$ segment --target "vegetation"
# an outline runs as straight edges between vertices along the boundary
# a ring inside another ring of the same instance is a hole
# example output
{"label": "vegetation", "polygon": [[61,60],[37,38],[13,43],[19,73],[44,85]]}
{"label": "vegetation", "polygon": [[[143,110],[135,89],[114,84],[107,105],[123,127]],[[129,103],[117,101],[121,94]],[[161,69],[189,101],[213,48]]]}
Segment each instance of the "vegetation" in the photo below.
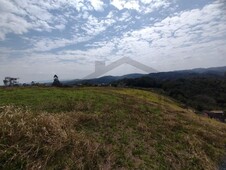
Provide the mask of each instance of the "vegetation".
{"label": "vegetation", "polygon": [[54,80],[52,84],[52,86],[61,87],[62,85],[59,80],[57,75],[54,75]]}
{"label": "vegetation", "polygon": [[221,76],[215,76],[217,75],[211,76],[212,75],[204,76],[197,75],[193,76],[189,75],[188,77],[180,78],[163,79],[159,78],[144,77],[140,78],[132,79],[125,79],[114,83],[115,86],[125,85],[123,86],[135,87],[154,88],[163,89],[166,94],[180,101],[186,105],[194,108],[200,111],[206,110],[219,109],[226,110],[226,81],[225,77]]}
{"label": "vegetation", "polygon": [[0,169],[116,169],[122,168],[129,169],[217,169],[219,163],[225,152],[226,140],[226,125],[222,123],[206,118],[195,115],[193,112],[181,108],[179,104],[164,96],[154,92],[130,89],[102,88],[33,88],[0,88]]}

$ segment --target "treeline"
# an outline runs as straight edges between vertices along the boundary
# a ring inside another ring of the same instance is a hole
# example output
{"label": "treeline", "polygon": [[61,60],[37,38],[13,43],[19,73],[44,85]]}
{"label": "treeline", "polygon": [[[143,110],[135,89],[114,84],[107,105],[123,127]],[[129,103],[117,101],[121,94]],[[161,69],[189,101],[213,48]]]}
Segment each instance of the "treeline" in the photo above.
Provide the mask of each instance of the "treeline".
{"label": "treeline", "polygon": [[200,111],[207,110],[217,109],[221,109],[226,110],[226,76],[208,75],[193,75],[182,78],[175,78],[163,79],[155,77],[149,77],[149,76],[133,79],[124,79],[113,83],[114,86],[141,87],[144,88],[155,88],[162,89],[168,95],[180,101],[186,105],[194,108]]}

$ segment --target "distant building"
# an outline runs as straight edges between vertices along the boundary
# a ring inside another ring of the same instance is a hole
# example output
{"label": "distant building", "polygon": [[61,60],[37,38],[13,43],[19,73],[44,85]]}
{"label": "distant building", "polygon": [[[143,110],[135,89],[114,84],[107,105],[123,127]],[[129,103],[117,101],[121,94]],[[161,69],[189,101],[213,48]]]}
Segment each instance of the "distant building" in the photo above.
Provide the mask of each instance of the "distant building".
{"label": "distant building", "polygon": [[225,122],[226,117],[226,113],[225,115],[224,111],[218,111],[214,110],[216,111],[206,111],[205,113],[208,117],[216,119],[220,121]]}
{"label": "distant building", "polygon": [[7,86],[18,86],[19,84],[18,79],[20,78],[6,77],[5,78],[3,81],[4,85]]}

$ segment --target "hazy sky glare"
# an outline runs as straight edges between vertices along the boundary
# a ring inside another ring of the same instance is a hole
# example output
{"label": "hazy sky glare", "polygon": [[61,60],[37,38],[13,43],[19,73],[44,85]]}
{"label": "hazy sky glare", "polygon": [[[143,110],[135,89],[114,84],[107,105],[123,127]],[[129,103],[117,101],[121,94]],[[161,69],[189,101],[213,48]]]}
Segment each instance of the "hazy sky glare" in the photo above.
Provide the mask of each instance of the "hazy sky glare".
{"label": "hazy sky glare", "polygon": [[[203,67],[222,66],[226,65],[226,12],[225,8],[226,4],[224,0],[140,0],[51,0],[0,0],[0,85],[5,76],[20,77],[20,82],[26,82],[52,79],[54,74],[58,74],[60,79],[71,79],[82,78],[94,71],[94,62],[97,60],[102,60],[110,63],[122,57],[129,57],[143,63],[160,71],[186,69],[198,67]],[[120,69],[107,74],[122,75],[131,72],[139,72],[135,69]]]}

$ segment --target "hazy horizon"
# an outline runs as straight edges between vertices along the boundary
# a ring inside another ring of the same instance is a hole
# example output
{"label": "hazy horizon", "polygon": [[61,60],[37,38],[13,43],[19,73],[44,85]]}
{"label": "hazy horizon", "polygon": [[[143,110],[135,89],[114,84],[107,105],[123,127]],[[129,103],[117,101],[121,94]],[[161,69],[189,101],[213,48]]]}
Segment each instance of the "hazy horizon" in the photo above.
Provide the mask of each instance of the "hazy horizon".
{"label": "hazy horizon", "polygon": [[[94,71],[94,65],[95,61],[104,61],[109,64],[123,57],[129,57],[139,62],[149,66],[159,71],[167,71],[226,66],[226,3],[222,0],[211,1],[211,0],[202,1],[170,0],[110,0],[106,1],[96,0],[42,0],[38,1],[32,0],[0,0],[0,85],[4,83],[2,81],[6,76],[19,77],[21,83],[26,82],[46,80],[52,80],[53,75],[57,74],[59,78],[65,80],[82,78],[88,75]],[[133,67],[124,65],[104,75],[123,75],[133,73],[144,73]]]}

